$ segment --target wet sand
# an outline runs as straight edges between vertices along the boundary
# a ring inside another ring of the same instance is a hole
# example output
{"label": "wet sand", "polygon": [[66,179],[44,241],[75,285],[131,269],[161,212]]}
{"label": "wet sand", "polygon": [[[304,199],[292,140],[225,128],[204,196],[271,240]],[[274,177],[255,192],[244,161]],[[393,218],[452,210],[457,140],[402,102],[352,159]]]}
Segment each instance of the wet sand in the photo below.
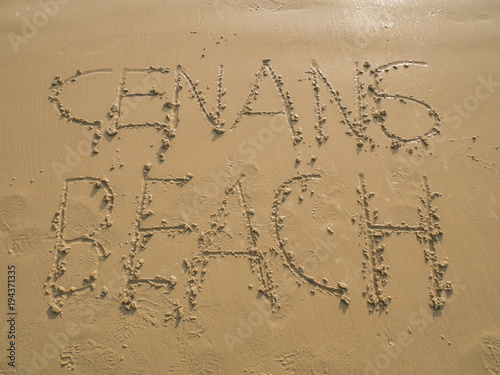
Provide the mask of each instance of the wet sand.
{"label": "wet sand", "polygon": [[455,3],[447,1],[400,2],[252,1],[236,0],[115,2],[52,0],[1,4],[1,97],[0,245],[2,249],[0,312],[2,319],[0,374],[500,374],[500,292],[499,285],[500,173],[499,88],[500,6],[493,1]]}

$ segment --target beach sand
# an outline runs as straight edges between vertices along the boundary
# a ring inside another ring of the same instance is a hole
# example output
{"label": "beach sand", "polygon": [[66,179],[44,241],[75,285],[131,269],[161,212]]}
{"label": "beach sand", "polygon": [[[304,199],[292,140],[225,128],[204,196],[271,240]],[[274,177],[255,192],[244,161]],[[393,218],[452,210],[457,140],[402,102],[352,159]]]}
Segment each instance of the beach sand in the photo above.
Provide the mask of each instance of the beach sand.
{"label": "beach sand", "polygon": [[0,311],[2,321],[0,374],[500,374],[500,187],[500,68],[500,4],[494,1],[273,1],[269,0],[153,1],[9,1],[0,5],[1,60],[0,241],[2,252]]}

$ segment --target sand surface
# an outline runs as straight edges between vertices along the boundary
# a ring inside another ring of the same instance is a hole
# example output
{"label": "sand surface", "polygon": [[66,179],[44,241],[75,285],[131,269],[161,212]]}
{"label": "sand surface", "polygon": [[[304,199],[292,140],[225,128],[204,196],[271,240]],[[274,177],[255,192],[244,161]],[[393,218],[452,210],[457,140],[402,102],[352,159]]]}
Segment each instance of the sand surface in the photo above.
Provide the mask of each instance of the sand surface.
{"label": "sand surface", "polygon": [[496,1],[350,1],[298,0],[108,1],[4,1],[0,6],[0,109],[0,248],[1,374],[434,374],[500,374],[500,125],[500,3]]}

